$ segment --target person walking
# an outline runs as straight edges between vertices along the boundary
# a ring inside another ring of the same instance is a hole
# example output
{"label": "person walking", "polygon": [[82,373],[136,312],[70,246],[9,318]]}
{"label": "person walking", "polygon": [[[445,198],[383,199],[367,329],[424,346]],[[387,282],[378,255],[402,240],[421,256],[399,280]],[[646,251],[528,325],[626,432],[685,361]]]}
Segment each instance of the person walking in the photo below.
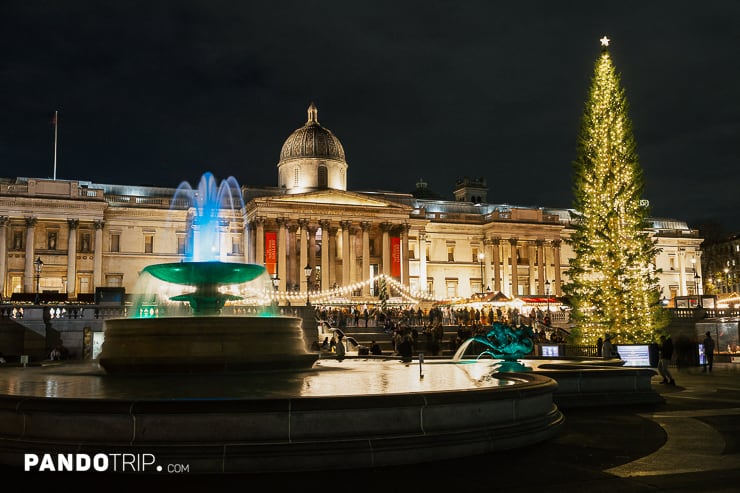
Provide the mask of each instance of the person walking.
{"label": "person walking", "polygon": [[673,354],[673,344],[671,339],[661,334],[660,339],[660,349],[659,347],[660,357],[658,367],[659,374],[663,377],[661,384],[667,384],[675,386],[675,381],[670,371],[669,366],[671,362]]}
{"label": "person walking", "polygon": [[715,343],[711,336],[710,332],[708,330],[703,341],[705,360],[706,362],[702,371],[711,373],[713,366],[713,359],[715,347]]}

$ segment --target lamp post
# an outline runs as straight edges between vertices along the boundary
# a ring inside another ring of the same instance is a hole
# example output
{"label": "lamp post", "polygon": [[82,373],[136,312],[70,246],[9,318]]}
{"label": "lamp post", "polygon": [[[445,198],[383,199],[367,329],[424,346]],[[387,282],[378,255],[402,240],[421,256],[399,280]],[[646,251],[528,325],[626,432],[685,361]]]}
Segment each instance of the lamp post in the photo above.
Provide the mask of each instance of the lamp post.
{"label": "lamp post", "polygon": [[40,293],[40,277],[44,262],[41,260],[39,256],[34,262],[36,275],[36,293]]}
{"label": "lamp post", "polygon": [[726,286],[725,287],[725,292],[728,293],[730,292],[729,287],[729,268],[725,267],[724,269]]}
{"label": "lamp post", "polygon": [[549,280],[546,280],[545,285],[545,291],[547,303],[547,312],[549,316],[550,308],[550,302],[549,298],[550,294],[550,284]]}
{"label": "lamp post", "polygon": [[481,299],[484,295],[484,274],[483,261],[485,257],[485,253],[481,252],[479,253],[478,254],[478,259],[480,267],[481,286],[480,293]]}
{"label": "lamp post", "polygon": [[309,306],[310,304],[309,291],[310,277],[312,272],[312,268],[308,263],[304,268],[304,274],[306,278],[307,288],[307,296],[306,305]]}
{"label": "lamp post", "polygon": [[700,276],[699,277],[698,273],[694,272],[695,291],[695,295],[699,296],[697,295],[701,294],[699,292]]}

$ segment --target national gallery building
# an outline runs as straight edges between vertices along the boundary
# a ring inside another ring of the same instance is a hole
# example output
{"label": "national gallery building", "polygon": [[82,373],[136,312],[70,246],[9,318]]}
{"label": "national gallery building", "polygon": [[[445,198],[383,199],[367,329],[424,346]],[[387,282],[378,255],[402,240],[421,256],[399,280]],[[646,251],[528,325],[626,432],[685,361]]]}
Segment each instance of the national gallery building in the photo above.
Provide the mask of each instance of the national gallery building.
{"label": "national gallery building", "polygon": [[[378,296],[377,276],[384,273],[392,294],[407,302],[417,300],[438,301],[500,292],[509,297],[561,295],[569,258],[570,214],[568,210],[498,204],[490,200],[485,180],[462,178],[455,184],[453,202],[431,198],[420,180],[415,194],[347,190],[348,165],[342,144],[334,134],[319,123],[316,106],[309,105],[307,123],[290,134],[280,151],[276,186],[263,188],[238,187],[231,207],[222,207],[217,250],[221,261],[264,264],[276,282],[278,298],[297,305],[307,300],[361,302]],[[5,301],[17,293],[57,293],[66,300],[90,300],[98,287],[122,287],[133,293],[140,270],[150,264],[182,261],[198,224],[194,224],[193,204],[175,189],[119,184],[99,184],[86,181],[25,178],[0,178],[0,294]],[[662,296],[666,299],[695,294],[701,289],[700,237],[681,220],[651,219],[650,232],[661,251],[655,262],[660,274]]]}

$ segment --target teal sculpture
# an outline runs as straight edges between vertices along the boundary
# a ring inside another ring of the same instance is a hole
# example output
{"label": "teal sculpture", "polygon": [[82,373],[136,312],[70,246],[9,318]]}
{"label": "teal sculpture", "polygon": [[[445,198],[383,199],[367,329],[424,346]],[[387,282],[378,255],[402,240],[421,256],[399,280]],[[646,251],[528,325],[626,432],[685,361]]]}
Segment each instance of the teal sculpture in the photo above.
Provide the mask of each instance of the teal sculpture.
{"label": "teal sculpture", "polygon": [[482,344],[488,348],[480,353],[478,358],[488,355],[494,358],[503,360],[499,366],[499,371],[511,371],[516,372],[532,370],[522,364],[518,360],[532,353],[534,346],[534,333],[531,326],[522,325],[515,327],[495,321],[488,332],[484,335],[473,336],[472,341]]}

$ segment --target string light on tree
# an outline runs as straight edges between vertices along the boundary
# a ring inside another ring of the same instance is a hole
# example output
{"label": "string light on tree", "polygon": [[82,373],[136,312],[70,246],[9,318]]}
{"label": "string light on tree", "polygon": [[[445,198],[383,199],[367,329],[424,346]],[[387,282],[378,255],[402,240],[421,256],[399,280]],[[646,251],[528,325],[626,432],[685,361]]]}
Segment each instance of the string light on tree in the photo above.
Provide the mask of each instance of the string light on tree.
{"label": "string light on tree", "polygon": [[624,343],[652,341],[656,331],[667,325],[666,312],[660,307],[657,275],[653,263],[658,251],[647,232],[648,205],[641,197],[644,186],[625,95],[608,50],[610,40],[605,36],[600,39],[603,50],[596,64],[578,138],[578,151],[575,163],[574,200],[574,231],[569,240],[574,252],[568,271],[569,282],[563,288],[571,300],[576,327],[571,333],[583,343],[591,344],[608,332]]}

